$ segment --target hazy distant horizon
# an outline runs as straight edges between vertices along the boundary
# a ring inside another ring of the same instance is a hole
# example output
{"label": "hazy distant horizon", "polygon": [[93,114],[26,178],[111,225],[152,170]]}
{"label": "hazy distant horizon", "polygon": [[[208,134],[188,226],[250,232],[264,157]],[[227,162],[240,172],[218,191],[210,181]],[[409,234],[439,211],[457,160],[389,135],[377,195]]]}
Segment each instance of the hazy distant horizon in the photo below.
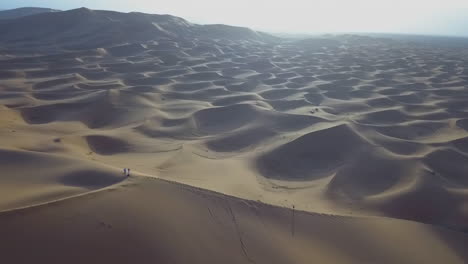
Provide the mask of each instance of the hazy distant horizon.
{"label": "hazy distant horizon", "polygon": [[6,3],[0,4],[0,9],[12,9],[22,7],[41,7],[67,10],[82,7],[103,10],[112,10],[122,12],[140,12],[158,14],[168,14],[181,17],[195,23],[206,24],[224,24],[248,27],[257,30],[279,33],[302,34],[347,33],[383,33],[452,36],[468,37],[468,29],[464,25],[468,23],[468,19],[465,15],[468,10],[468,1],[453,0],[439,1],[414,1],[410,2],[401,0],[391,1],[373,1],[369,0],[347,1],[336,0],[318,1],[292,0],[282,3],[270,3],[264,0],[244,0],[230,1],[200,0],[195,3],[182,0],[172,0],[164,3],[144,0],[121,1],[117,3],[109,0],[72,0],[68,1],[54,0],[17,0],[13,3]]}

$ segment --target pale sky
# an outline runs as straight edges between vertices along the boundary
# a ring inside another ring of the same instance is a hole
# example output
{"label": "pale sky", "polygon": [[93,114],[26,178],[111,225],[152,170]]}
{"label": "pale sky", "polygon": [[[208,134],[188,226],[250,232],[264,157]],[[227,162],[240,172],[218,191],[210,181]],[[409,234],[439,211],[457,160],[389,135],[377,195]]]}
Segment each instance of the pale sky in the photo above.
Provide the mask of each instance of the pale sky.
{"label": "pale sky", "polygon": [[0,9],[7,9],[26,6],[47,7],[65,10],[84,6],[93,9],[113,10],[125,12],[136,11],[159,14],[169,14],[182,17],[192,22],[199,23],[218,23],[250,27],[254,29],[273,32],[296,33],[361,32],[454,35],[468,36],[468,0],[322,0],[233,0],[229,1],[221,0],[3,0],[0,4]]}

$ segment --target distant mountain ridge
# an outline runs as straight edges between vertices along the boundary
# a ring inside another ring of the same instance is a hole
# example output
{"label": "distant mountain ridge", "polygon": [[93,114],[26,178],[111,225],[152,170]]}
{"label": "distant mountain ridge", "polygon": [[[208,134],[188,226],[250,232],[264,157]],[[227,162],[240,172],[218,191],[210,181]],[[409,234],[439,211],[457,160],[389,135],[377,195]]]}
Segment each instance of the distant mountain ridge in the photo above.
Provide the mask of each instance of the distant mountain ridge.
{"label": "distant mountain ridge", "polygon": [[48,8],[28,7],[24,7],[22,8],[18,8],[9,10],[5,10],[1,9],[0,12],[0,19],[13,19],[37,14],[54,12],[58,12],[61,10],[52,9]]}
{"label": "distant mountain ridge", "polygon": [[0,20],[0,45],[7,48],[28,48],[51,47],[70,49],[86,49],[111,46],[126,43],[134,43],[155,40],[168,40],[177,41],[183,39],[199,38],[241,40],[256,41],[270,41],[277,38],[268,34],[254,31],[246,28],[223,25],[199,25],[191,23],[182,18],[169,15],[157,15],[141,13],[123,13],[112,11],[91,10],[86,8],[81,8],[66,11],[42,13],[12,19]]}

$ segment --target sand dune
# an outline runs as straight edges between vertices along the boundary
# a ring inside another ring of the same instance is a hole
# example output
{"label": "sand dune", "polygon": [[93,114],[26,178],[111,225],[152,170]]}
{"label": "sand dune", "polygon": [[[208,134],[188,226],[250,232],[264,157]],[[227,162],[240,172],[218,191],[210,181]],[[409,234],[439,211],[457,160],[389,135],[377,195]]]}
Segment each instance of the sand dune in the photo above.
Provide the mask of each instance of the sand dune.
{"label": "sand dune", "polygon": [[341,166],[347,163],[357,155],[358,155],[371,145],[358,135],[354,133],[352,129],[345,125],[340,125],[330,128],[324,129],[304,135],[273,150],[265,155],[260,157],[258,163],[263,175],[268,178],[297,179],[305,180],[329,176]]}
{"label": "sand dune", "polygon": [[[40,151],[24,151],[8,149],[0,149],[1,162],[1,166],[4,173],[1,179],[1,185],[2,199],[0,202],[0,211],[11,210],[16,208],[27,207],[88,192],[97,189],[105,187],[122,181],[124,177],[119,175],[120,171],[104,166],[86,161],[66,158],[56,155],[47,154]],[[54,152],[54,149],[49,149],[43,152]]]}
{"label": "sand dune", "polygon": [[[177,17],[83,9],[46,13],[0,21],[0,163],[4,173],[0,180],[0,226],[2,255],[0,259],[9,263],[52,262],[81,263],[85,262],[242,263],[465,263],[468,259],[465,248],[468,243],[468,104],[466,48],[349,35],[331,36],[305,40],[281,39],[248,29],[219,25],[196,25]],[[132,168],[132,177],[126,179],[121,172],[125,167]]]}
{"label": "sand dune", "polygon": [[[36,14],[8,19],[0,20],[0,34],[2,34],[2,46],[14,49],[22,49],[27,50],[33,47],[51,51],[49,45],[53,45],[55,50],[58,47],[75,50],[82,50],[128,43],[132,43],[160,39],[176,43],[179,39],[183,40],[198,37],[220,39],[242,39],[260,41],[274,41],[275,37],[245,28],[222,25],[195,25],[181,18],[168,15],[152,15],[140,13],[121,13],[109,11],[92,10],[85,8],[59,12],[40,12]],[[140,44],[109,48],[110,52],[117,56],[133,55],[141,50]]]}
{"label": "sand dune", "polygon": [[53,9],[47,8],[23,7],[25,8],[18,8],[10,10],[0,10],[0,19],[10,19],[22,17],[37,14],[52,12],[59,12],[60,10]]}
{"label": "sand dune", "polygon": [[[72,263],[99,262],[128,263],[132,262],[195,263],[307,263],[311,261],[330,263],[359,263],[368,262],[391,263],[462,263],[467,256],[461,245],[468,242],[465,235],[431,226],[398,220],[330,216],[287,210],[254,202],[250,202],[193,188],[146,178],[138,178],[127,181],[107,190],[34,208],[3,213],[0,217],[3,228],[2,233],[11,239],[1,241],[3,250],[2,259],[9,262],[24,263],[34,260]],[[21,253],[17,248],[27,248],[28,254]]]}

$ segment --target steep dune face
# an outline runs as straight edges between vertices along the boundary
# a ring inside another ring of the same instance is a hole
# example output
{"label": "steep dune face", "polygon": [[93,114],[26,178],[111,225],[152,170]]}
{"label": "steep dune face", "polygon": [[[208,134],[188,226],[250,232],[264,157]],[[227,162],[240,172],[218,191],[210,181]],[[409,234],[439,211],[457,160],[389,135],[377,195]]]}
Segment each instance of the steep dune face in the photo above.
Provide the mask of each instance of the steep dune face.
{"label": "steep dune face", "polygon": [[[64,262],[105,262],[220,263],[310,263],[466,263],[466,231],[468,227],[468,121],[466,47],[453,48],[347,35],[305,40],[273,39],[267,35],[247,29],[221,25],[201,26],[176,17],[80,9],[0,21],[0,166],[0,211],[12,211],[0,213],[0,233],[15,239],[6,239],[2,245],[8,260],[50,260],[51,255]],[[157,177],[245,199],[241,200],[182,185],[151,179]],[[32,249],[30,254],[16,254],[22,243]],[[122,168],[131,168],[132,176],[124,179]],[[71,260],[64,257],[81,252]]]}
{"label": "steep dune face", "polygon": [[463,128],[463,129],[468,131],[468,119],[461,119],[456,122],[457,126],[461,127],[459,128]]}
{"label": "steep dune face", "polygon": [[[73,263],[94,262],[130,263],[135,262],[180,263],[305,263],[312,261],[327,263],[363,263],[367,262],[390,263],[439,263],[447,261],[454,264],[463,263],[468,257],[463,247],[468,241],[465,235],[436,227],[399,220],[343,217],[312,214],[275,207],[251,201],[245,201],[227,196],[151,179],[137,178],[112,189],[41,207],[1,214],[2,234],[11,239],[0,241],[3,250],[2,259],[9,262],[25,263],[35,260]],[[28,254],[20,253],[19,248],[28,248]]]}
{"label": "steep dune face", "polygon": [[193,116],[196,125],[200,132],[209,134],[212,133],[216,134],[234,130],[250,124],[253,120],[257,119],[258,113],[254,107],[250,105],[244,104],[238,104],[233,106],[214,108],[206,109],[196,112]]}
{"label": "steep dune face", "polygon": [[19,8],[8,10],[0,10],[0,19],[13,19],[21,17],[33,15],[37,14],[55,12],[59,12],[60,10],[53,9],[47,8],[26,7],[25,7],[23,8]]}
{"label": "steep dune face", "polygon": [[206,146],[211,150],[217,152],[225,152],[229,153],[242,151],[247,149],[251,149],[262,145],[262,144],[278,135],[278,134],[275,130],[259,127],[261,128],[249,128],[241,130],[236,133],[228,134],[227,136],[210,140],[206,142]]}
{"label": "steep dune face", "polygon": [[122,140],[108,136],[100,135],[90,135],[86,136],[86,140],[91,150],[92,150],[96,153],[103,155],[108,155],[130,151],[129,150],[130,147],[128,143]]}
{"label": "steep dune face", "polygon": [[108,11],[92,10],[85,8],[80,8],[63,12],[43,13],[0,21],[0,32],[2,36],[1,43],[5,46],[15,48],[37,48],[42,47],[46,50],[48,44],[65,49],[80,50],[129,43],[133,43],[154,40],[171,40],[175,41],[189,39],[196,37],[209,38],[254,40],[263,41],[274,40],[275,38],[266,34],[256,32],[246,28],[220,25],[209,25],[205,26],[192,24],[181,18],[168,15],[152,15],[140,13],[123,13]]}
{"label": "steep dune face", "polygon": [[440,150],[431,153],[424,158],[425,163],[436,172],[440,174],[446,181],[450,186],[462,188],[466,188],[468,185],[468,180],[466,176],[466,171],[468,168],[468,158],[462,154],[452,150]]}
{"label": "steep dune face", "polygon": [[[74,10],[45,14],[24,17],[12,20],[3,21],[0,25],[0,31],[4,38],[4,42],[9,41],[17,44],[22,43],[38,43],[38,45],[45,45],[55,43],[63,47],[74,49],[86,49],[96,47],[108,46],[114,44],[124,43],[130,40],[137,41],[145,41],[156,38],[174,38],[176,33],[184,34],[188,33],[189,24],[185,20],[168,16],[154,16],[134,14],[128,14],[106,11],[96,11],[83,8]],[[37,27],[36,30],[32,30],[30,26]],[[157,22],[163,22],[163,25],[158,25]],[[168,27],[166,30],[164,26]]]}
{"label": "steep dune face", "polygon": [[309,133],[281,146],[267,154],[259,158],[258,163],[259,168],[264,176],[268,178],[276,178],[290,180],[306,180],[315,179],[331,175],[335,171],[341,166],[349,162],[357,156],[370,149],[370,144],[358,135],[349,127],[345,125],[340,125],[334,127]]}
{"label": "steep dune face", "polygon": [[102,165],[83,160],[67,158],[57,155],[28,151],[24,151],[2,148],[0,151],[0,163],[2,170],[2,177],[0,178],[2,197],[0,201],[0,211],[11,210],[16,208],[32,206],[85,193],[94,190],[115,184],[123,180],[119,170],[108,168]]}

